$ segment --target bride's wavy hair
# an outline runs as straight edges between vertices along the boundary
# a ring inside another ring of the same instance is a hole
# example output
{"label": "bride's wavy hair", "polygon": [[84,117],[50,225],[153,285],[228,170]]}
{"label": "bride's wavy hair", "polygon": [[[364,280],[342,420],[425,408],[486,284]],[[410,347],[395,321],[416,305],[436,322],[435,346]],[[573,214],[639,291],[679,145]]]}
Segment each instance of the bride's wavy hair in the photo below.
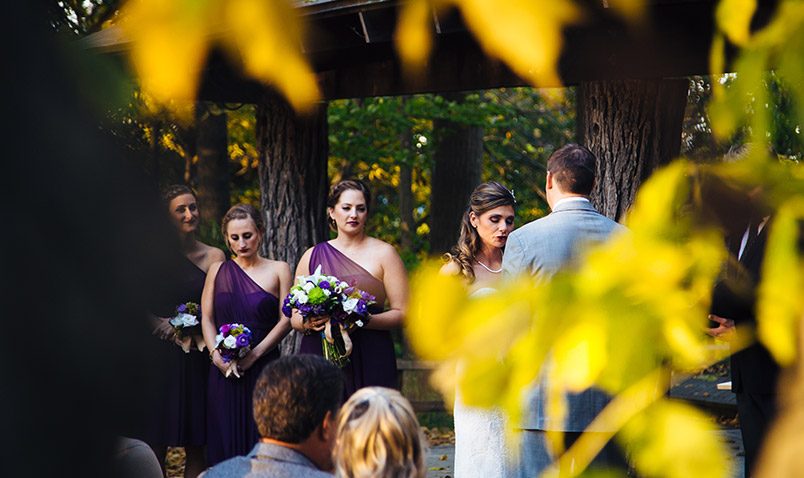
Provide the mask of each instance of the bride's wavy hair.
{"label": "bride's wavy hair", "polygon": [[476,261],[476,257],[482,246],[482,242],[477,230],[472,226],[469,214],[473,213],[478,217],[485,212],[501,206],[507,206],[516,207],[516,203],[513,193],[498,182],[491,181],[478,185],[471,194],[468,207],[462,217],[458,242],[444,257],[447,262],[454,261],[460,268],[462,275],[472,284],[475,279],[473,265]]}

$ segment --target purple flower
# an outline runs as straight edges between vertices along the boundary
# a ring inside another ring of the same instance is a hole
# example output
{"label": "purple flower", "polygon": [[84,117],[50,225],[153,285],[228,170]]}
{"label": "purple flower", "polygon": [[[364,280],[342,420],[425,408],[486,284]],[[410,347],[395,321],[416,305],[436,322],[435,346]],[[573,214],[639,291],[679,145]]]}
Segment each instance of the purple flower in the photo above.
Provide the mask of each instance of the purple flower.
{"label": "purple flower", "polygon": [[283,314],[287,317],[291,317],[292,313],[292,308],[290,304],[290,297],[286,297],[283,303],[282,310]]}
{"label": "purple flower", "polygon": [[324,280],[325,281],[321,281],[318,286],[322,289],[329,289],[331,288],[331,284],[328,281]]}
{"label": "purple flower", "polygon": [[244,333],[237,336],[237,346],[240,347],[245,347],[249,345],[250,341],[250,334]]}
{"label": "purple flower", "polygon": [[177,307],[177,312],[182,313],[184,313],[187,309],[187,308],[186,304],[182,304]]}
{"label": "purple flower", "polygon": [[349,287],[344,290],[344,294],[348,295],[347,296],[351,295],[354,291],[355,290],[354,287]]}
{"label": "purple flower", "polygon": [[367,307],[366,302],[361,300],[358,303],[355,310],[359,315],[363,315],[364,316],[367,312]]}
{"label": "purple flower", "polygon": [[225,324],[220,327],[220,332],[224,337],[228,335],[231,329],[231,324]]}

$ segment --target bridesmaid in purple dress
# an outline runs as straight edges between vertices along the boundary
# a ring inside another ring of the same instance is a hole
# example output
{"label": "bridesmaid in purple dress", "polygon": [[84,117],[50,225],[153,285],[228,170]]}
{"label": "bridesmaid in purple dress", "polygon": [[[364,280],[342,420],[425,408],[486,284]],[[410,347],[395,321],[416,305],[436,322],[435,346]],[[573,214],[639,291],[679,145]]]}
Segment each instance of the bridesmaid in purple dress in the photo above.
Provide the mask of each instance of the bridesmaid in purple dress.
{"label": "bridesmaid in purple dress", "polygon": [[[205,342],[212,352],[210,356],[213,364],[209,371],[207,429],[207,458],[210,466],[232,457],[247,454],[259,438],[252,410],[252,395],[256,381],[263,367],[270,361],[279,357],[278,345],[290,330],[289,320],[280,313],[280,297],[286,296],[292,279],[289,264],[260,257],[258,252],[265,229],[260,214],[253,206],[240,204],[232,207],[223,218],[222,231],[229,248],[235,255],[234,259],[212,265],[208,273],[202,299],[202,325]],[[214,346],[219,327],[228,323],[242,323],[253,332],[252,349],[246,356],[235,362],[225,363]],[[230,367],[238,371],[240,379],[233,374],[226,378],[225,373]]]}
{"label": "bridesmaid in purple dress", "polygon": [[[175,332],[169,321],[171,317],[156,316],[154,320],[154,335],[165,340],[162,354],[166,384],[155,414],[154,435],[149,441],[163,464],[167,446],[184,446],[186,454],[185,477],[196,477],[205,467],[204,446],[206,442],[206,398],[207,378],[209,366],[206,355],[191,344],[190,353],[185,353],[175,341]],[[181,269],[178,276],[184,279],[180,284],[173,284],[171,293],[159,315],[172,316],[177,305],[191,301],[200,304],[206,273],[212,263],[223,261],[225,257],[221,250],[198,241],[195,237],[199,224],[199,211],[196,198],[191,189],[183,185],[172,185],[163,190],[163,198],[169,209],[170,218],[179,232],[183,257],[180,263]]]}
{"label": "bridesmaid in purple dress", "polygon": [[[365,228],[371,196],[367,187],[361,181],[345,180],[333,185],[328,200],[328,212],[330,225],[337,231],[337,237],[330,241],[321,243],[306,251],[300,260],[296,272],[296,276],[309,275],[321,264],[323,274],[332,275],[374,295],[377,303],[370,311],[371,317],[366,327],[350,332],[353,348],[349,363],[344,369],[347,396],[362,387],[371,386],[398,387],[395,352],[390,330],[401,325],[406,310],[408,294],[408,283],[405,268],[394,247],[380,240],[367,236]],[[305,334],[301,342],[300,352],[323,355],[319,332],[328,318],[305,322],[295,311],[291,321],[295,329]]]}

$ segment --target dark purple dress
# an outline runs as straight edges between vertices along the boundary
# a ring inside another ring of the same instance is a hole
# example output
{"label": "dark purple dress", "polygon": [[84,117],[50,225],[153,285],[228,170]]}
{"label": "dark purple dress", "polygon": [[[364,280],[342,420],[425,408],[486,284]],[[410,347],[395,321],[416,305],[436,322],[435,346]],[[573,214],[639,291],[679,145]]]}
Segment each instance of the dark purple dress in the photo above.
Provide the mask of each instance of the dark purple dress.
{"label": "dark purple dress", "polygon": [[[343,368],[346,381],[346,396],[350,395],[360,388],[368,386],[398,387],[396,362],[393,341],[389,330],[359,329],[349,333],[353,346],[349,364]],[[386,292],[382,282],[327,242],[322,242],[314,247],[309,263],[310,273],[314,272],[318,265],[322,265],[322,273],[334,276],[375,296],[377,305],[373,306],[370,313],[382,312],[386,299]],[[302,337],[300,353],[323,355],[320,335],[316,334]]]}
{"label": "dark purple dress", "polygon": [[[275,349],[263,356],[239,378],[232,376],[226,378],[214,364],[209,367],[207,430],[207,456],[209,467],[234,456],[247,455],[259,438],[252,411],[252,393],[260,373],[267,363],[279,357],[279,349]],[[256,283],[232,260],[227,260],[221,266],[214,282],[214,319],[216,328],[228,323],[242,323],[253,332],[253,345],[259,343],[278,322],[278,299]]]}
{"label": "dark purple dress", "polygon": [[[159,345],[160,361],[163,365],[161,373],[163,384],[160,388],[160,395],[153,414],[154,419],[153,430],[148,439],[154,446],[203,446],[206,441],[206,400],[209,360],[206,351],[200,353],[194,346],[187,354],[173,342],[161,341]],[[189,260],[182,256],[178,277],[183,279],[179,284],[173,284],[165,305],[157,313],[161,316],[171,316],[179,304],[190,302],[200,303],[206,274]]]}

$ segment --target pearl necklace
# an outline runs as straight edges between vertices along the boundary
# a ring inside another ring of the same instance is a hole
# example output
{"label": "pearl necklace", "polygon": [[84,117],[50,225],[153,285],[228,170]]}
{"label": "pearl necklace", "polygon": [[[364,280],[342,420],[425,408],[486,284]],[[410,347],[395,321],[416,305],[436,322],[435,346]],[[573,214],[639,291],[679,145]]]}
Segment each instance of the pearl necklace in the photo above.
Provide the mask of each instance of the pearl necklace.
{"label": "pearl necklace", "polygon": [[495,270],[494,270],[490,268],[482,262],[478,260],[476,260],[476,262],[489,272],[494,274],[498,274],[502,272],[503,270],[502,265],[499,269]]}

